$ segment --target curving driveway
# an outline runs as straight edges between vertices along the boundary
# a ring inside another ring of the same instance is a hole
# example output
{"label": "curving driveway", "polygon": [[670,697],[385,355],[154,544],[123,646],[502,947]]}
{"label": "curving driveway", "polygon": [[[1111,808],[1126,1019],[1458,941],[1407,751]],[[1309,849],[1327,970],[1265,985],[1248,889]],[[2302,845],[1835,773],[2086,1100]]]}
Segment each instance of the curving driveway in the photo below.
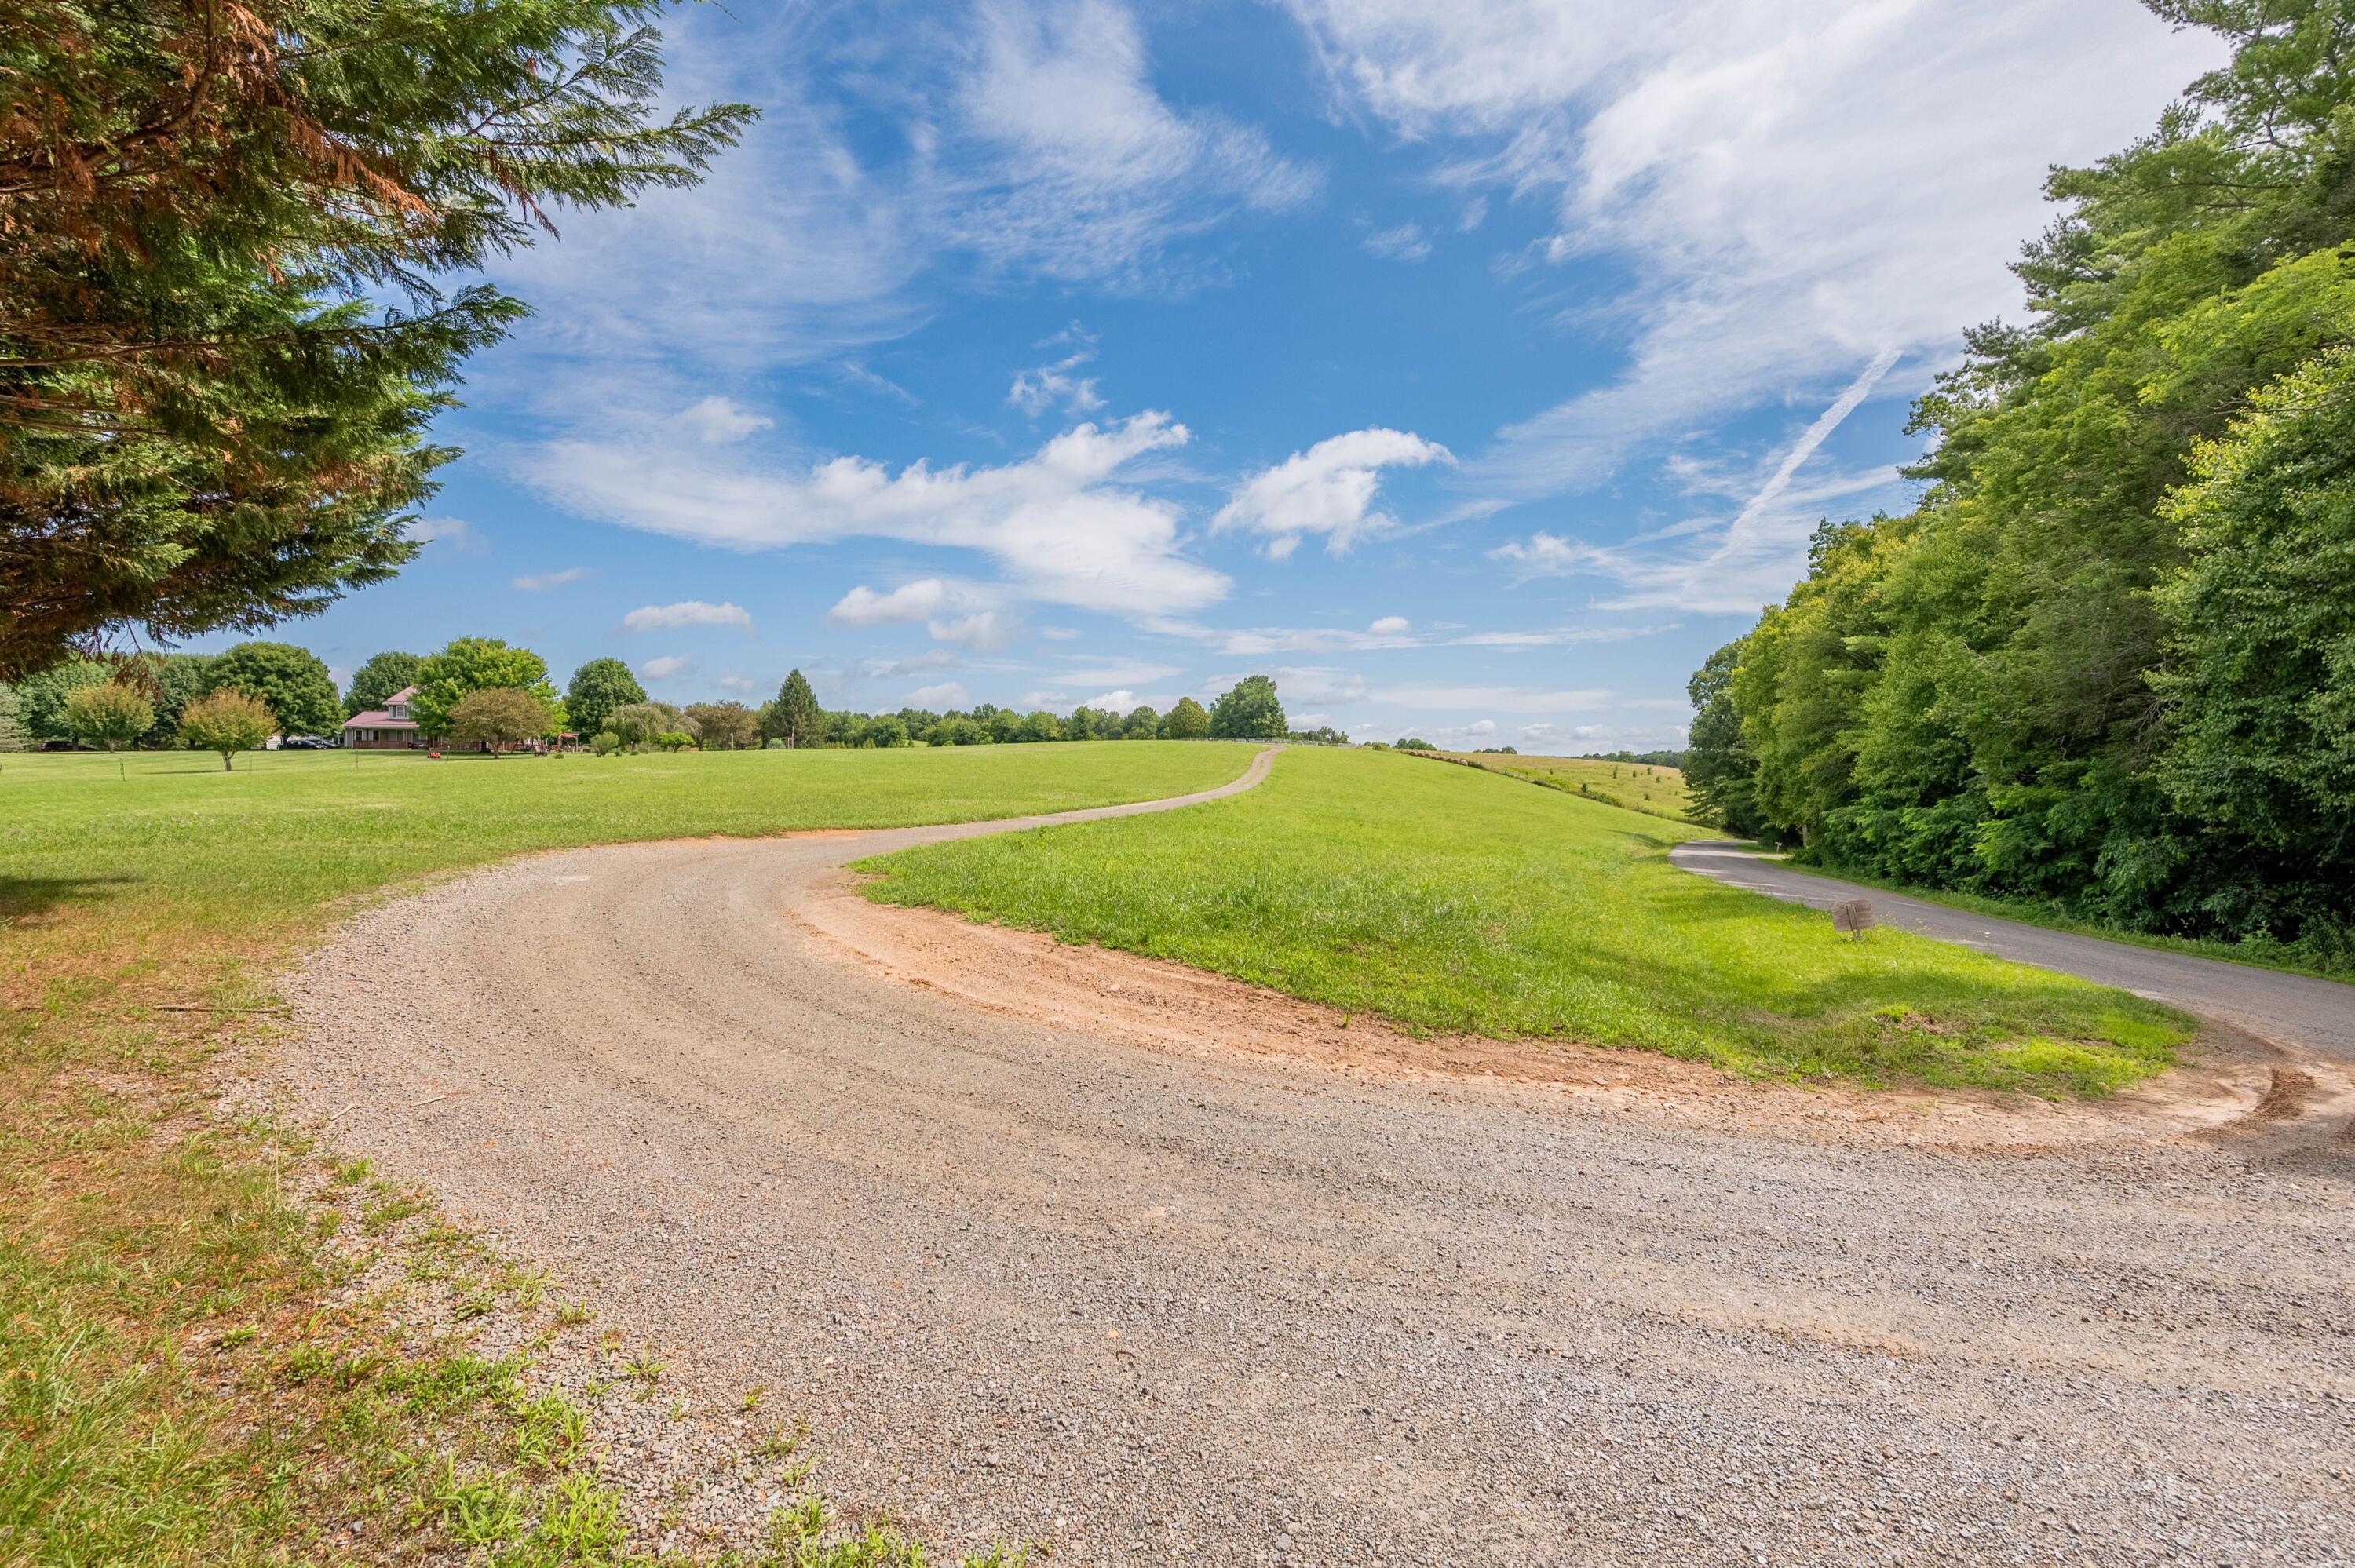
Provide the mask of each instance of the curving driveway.
{"label": "curving driveway", "polygon": [[889,848],[1028,823],[590,849],[515,862],[361,916],[291,984],[306,1033],[282,1079],[383,1171],[416,1179],[587,1291],[602,1318],[669,1362],[658,1399],[607,1398],[642,1517],[744,1540],[776,1493],[775,1467],[744,1461],[770,1413],[807,1419],[829,1493],[850,1510],[889,1509],[951,1548],[1028,1535],[1066,1564],[2308,1563],[2343,1561],[2355,1533],[2355,1231],[2348,1146],[2200,1138],[1984,1154],[1743,1129],[1493,1080],[1352,1073],[1249,1054],[1157,1051],[1007,1015],[848,961],[794,919],[845,862]]}
{"label": "curving driveway", "polygon": [[2237,1027],[2272,1044],[2318,1051],[2355,1061],[2355,986],[2071,933],[1968,912],[1796,870],[1742,842],[1703,841],[1677,845],[1669,853],[1673,864],[1724,884],[1821,909],[1845,899],[1869,898],[1880,923],[2136,992]]}

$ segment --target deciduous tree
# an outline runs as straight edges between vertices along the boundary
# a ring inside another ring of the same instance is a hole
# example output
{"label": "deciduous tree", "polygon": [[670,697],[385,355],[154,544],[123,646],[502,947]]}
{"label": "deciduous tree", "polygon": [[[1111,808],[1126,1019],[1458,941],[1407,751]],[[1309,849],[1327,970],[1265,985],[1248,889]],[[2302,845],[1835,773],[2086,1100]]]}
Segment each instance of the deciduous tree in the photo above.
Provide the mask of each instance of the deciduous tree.
{"label": "deciduous tree", "polygon": [[565,705],[570,726],[580,735],[593,735],[606,728],[609,716],[619,706],[646,701],[646,693],[628,666],[621,661],[611,657],[591,660],[576,669],[567,689]]}
{"label": "deciduous tree", "polygon": [[1214,703],[1209,712],[1210,734],[1224,738],[1282,740],[1289,730],[1273,678],[1264,674],[1246,677]]}
{"label": "deciduous tree", "polygon": [[211,750],[221,756],[225,770],[232,770],[235,753],[258,747],[279,729],[276,721],[263,703],[232,689],[223,688],[190,705],[182,717],[180,733],[185,745],[193,749]]}
{"label": "deciduous tree", "polygon": [[565,727],[566,719],[552,684],[548,681],[546,662],[528,649],[512,647],[498,639],[460,638],[425,660],[418,673],[416,694],[410,699],[410,713],[425,736],[447,736],[451,712],[463,697],[474,691],[506,688],[524,689],[554,711],[558,728]]}
{"label": "deciduous tree", "polygon": [[756,714],[738,701],[690,705],[684,713],[693,722],[703,750],[756,748],[761,738]]}
{"label": "deciduous tree", "polygon": [[489,743],[496,748],[543,738],[557,730],[557,715],[546,702],[527,690],[512,687],[497,687],[471,691],[452,705],[447,719],[446,736],[455,740]]}
{"label": "deciduous tree", "polygon": [[606,717],[605,729],[614,734],[626,745],[650,744],[657,735],[689,732],[693,722],[674,705],[654,701],[624,705],[613,710]]}
{"label": "deciduous tree", "polygon": [[137,740],[155,722],[155,709],[145,696],[131,686],[115,681],[79,687],[69,694],[65,704],[67,723],[78,738],[112,752]]}
{"label": "deciduous tree", "polygon": [[425,661],[419,655],[398,652],[386,652],[373,655],[356,671],[343,700],[346,717],[367,711],[382,710],[397,693],[416,683]]}
{"label": "deciduous tree", "polygon": [[1195,698],[1188,696],[1179,699],[1164,720],[1161,731],[1167,739],[1190,740],[1207,737],[1211,734],[1210,715]]}
{"label": "deciduous tree", "polygon": [[331,735],[338,732],[345,715],[331,675],[324,662],[305,649],[282,642],[249,641],[233,647],[213,660],[207,675],[213,686],[233,688],[263,703],[277,719],[284,735]]}

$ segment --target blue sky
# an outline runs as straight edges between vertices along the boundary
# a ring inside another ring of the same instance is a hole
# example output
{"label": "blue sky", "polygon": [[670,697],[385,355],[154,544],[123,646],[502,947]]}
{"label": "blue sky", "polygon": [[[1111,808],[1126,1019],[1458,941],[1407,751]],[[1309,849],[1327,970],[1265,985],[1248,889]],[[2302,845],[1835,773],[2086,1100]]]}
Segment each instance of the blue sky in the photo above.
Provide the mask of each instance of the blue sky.
{"label": "blue sky", "polygon": [[1331,723],[1358,736],[1569,752],[1679,743],[1689,673],[1796,577],[1816,520],[1907,504],[1905,404],[1957,350],[1962,326],[2018,308],[2005,262],[2040,226],[2042,169],[2121,146],[2221,52],[2211,38],[2174,35],[2129,0],[1297,0],[1271,4],[936,2],[691,8],[672,17],[674,93],[754,101],[766,118],[704,186],[618,213],[560,216],[563,238],[512,259],[498,278],[538,308],[514,339],[477,359],[441,438],[465,450],[420,528],[432,542],[402,577],[282,630],[345,673],[372,652],[493,634],[538,649],[561,679],[589,657],[620,656],[665,700],[764,699],[798,665],[832,706],[1167,705],[1270,671],[1297,723]]}

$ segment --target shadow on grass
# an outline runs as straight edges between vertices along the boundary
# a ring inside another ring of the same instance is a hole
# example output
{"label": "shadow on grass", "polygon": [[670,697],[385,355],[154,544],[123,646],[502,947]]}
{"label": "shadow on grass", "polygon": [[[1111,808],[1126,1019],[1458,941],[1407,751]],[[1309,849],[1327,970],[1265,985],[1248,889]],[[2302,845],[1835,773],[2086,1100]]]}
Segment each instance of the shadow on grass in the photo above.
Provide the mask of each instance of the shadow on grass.
{"label": "shadow on grass", "polygon": [[0,923],[17,923],[41,917],[66,905],[97,905],[112,895],[116,889],[143,880],[130,874],[84,877],[0,877]]}

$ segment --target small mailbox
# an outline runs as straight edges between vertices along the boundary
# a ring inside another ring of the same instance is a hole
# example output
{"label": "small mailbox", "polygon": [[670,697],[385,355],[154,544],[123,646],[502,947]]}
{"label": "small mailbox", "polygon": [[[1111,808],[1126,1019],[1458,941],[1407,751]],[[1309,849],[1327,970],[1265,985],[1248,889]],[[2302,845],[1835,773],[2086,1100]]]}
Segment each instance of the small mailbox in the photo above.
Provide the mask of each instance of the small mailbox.
{"label": "small mailbox", "polygon": [[1868,900],[1857,899],[1838,902],[1832,906],[1831,915],[1836,934],[1856,936],[1859,940],[1876,923],[1870,904]]}

